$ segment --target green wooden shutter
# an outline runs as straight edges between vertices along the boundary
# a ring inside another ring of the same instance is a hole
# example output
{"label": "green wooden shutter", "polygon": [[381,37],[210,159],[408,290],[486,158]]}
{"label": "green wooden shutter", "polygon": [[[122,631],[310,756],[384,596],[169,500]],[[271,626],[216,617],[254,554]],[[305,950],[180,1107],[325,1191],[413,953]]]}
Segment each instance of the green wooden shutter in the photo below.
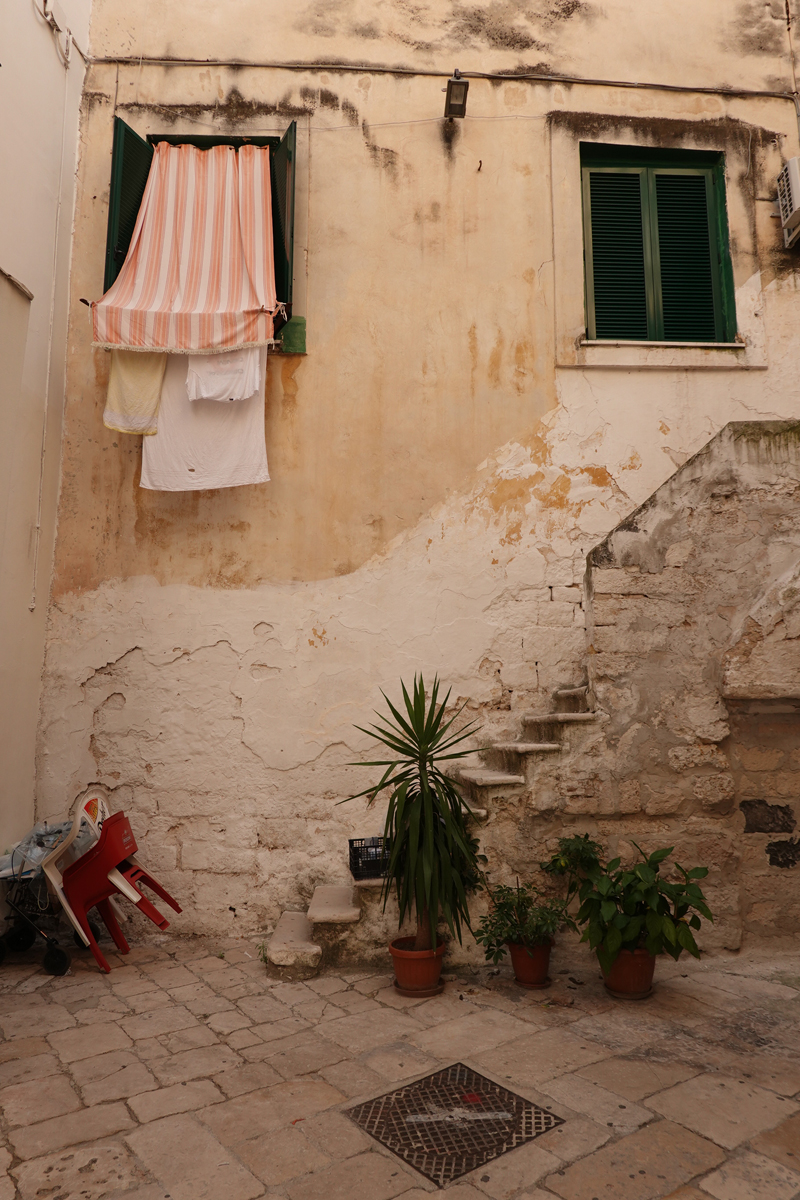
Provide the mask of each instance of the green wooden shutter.
{"label": "green wooden shutter", "polygon": [[153,148],[120,119],[115,116],[114,123],[112,162],[105,266],[104,291],[108,290],[118,276],[127,254],[143,195],[153,155]]}
{"label": "green wooden shutter", "polygon": [[648,303],[647,270],[649,259],[649,243],[644,172],[637,170],[619,171],[587,168],[584,173],[584,197],[587,250],[587,293],[589,317],[589,338],[597,339],[644,340],[648,338]]}
{"label": "green wooden shutter", "polygon": [[657,338],[668,341],[713,341],[722,339],[721,316],[716,287],[717,271],[712,256],[715,252],[710,192],[711,184],[710,172],[671,172],[651,171],[654,182],[656,212],[654,258],[657,276],[660,280],[661,311]]}
{"label": "green wooden shutter", "polygon": [[278,300],[290,306],[292,299],[294,214],[295,204],[296,122],[292,122],[273,153],[272,158],[273,239],[274,245],[276,291]]}

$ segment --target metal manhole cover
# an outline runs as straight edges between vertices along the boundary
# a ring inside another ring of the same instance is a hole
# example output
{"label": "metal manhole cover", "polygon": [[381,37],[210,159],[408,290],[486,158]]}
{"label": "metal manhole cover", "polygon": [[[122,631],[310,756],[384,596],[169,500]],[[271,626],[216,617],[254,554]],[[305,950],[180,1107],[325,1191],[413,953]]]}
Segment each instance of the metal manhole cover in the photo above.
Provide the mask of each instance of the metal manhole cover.
{"label": "metal manhole cover", "polygon": [[460,1063],[452,1066],[347,1110],[352,1120],[373,1137],[440,1187],[563,1123],[563,1119],[518,1096]]}

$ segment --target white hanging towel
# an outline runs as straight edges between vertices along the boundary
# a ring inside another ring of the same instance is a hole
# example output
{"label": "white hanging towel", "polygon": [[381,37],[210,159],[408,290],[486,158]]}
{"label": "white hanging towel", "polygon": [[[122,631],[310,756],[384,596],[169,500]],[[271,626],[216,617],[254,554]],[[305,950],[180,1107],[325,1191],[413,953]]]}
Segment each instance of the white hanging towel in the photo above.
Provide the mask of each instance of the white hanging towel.
{"label": "white hanging towel", "polygon": [[161,390],[167,356],[161,353],[135,352],[115,349],[111,354],[110,371],[106,405],[103,416],[104,426],[118,432],[148,435],[154,435],[157,430],[157,420]]}
{"label": "white hanging towel", "polygon": [[244,347],[235,350],[222,353],[189,355],[186,388],[189,400],[207,399],[224,402],[246,399],[260,389],[266,366],[266,347]]}
{"label": "white hanging towel", "polygon": [[263,389],[236,403],[222,404],[206,399],[189,402],[186,389],[188,355],[169,355],[161,393],[157,435],[143,439],[141,486],[150,490],[181,491],[215,489],[269,482],[265,437]]}

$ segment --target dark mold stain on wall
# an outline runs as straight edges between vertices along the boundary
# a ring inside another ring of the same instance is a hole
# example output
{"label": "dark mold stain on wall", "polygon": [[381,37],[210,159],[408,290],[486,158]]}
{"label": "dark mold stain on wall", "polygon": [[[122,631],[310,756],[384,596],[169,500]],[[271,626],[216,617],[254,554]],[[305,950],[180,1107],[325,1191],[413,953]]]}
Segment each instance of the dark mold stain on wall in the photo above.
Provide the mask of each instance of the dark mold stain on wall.
{"label": "dark mold stain on wall", "polygon": [[796,820],[790,806],[786,805],[770,804],[763,800],[743,800],[739,806],[745,817],[745,833],[779,833],[792,832],[796,827]]}
{"label": "dark mold stain on wall", "polygon": [[778,868],[789,869],[800,863],[800,839],[787,839],[779,841],[774,841],[767,844],[766,850],[770,865]]}

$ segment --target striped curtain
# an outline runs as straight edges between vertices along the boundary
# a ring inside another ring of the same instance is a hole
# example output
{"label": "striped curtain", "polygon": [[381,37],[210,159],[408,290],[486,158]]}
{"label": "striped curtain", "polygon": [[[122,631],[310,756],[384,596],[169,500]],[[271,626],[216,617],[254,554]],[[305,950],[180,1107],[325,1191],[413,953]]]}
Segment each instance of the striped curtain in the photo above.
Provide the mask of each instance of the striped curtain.
{"label": "striped curtain", "polygon": [[273,252],[269,148],[244,145],[240,149],[222,145],[204,151],[190,145],[173,145],[157,143],[129,251],[119,276],[104,297],[92,306],[94,343],[98,347],[191,353],[263,345],[273,336],[273,315],[277,311]]}

